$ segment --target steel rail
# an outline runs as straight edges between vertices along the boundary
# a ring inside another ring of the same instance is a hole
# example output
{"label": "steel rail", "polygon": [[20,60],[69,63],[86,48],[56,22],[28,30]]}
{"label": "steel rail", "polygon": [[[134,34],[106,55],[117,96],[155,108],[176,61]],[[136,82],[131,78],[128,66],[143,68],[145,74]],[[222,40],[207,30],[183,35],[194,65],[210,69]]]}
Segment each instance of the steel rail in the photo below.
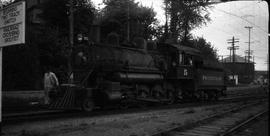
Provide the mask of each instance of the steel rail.
{"label": "steel rail", "polygon": [[221,134],[219,135],[222,136],[228,136],[234,133],[235,132],[239,131],[238,130],[246,125],[251,122],[260,117],[269,111],[267,110],[269,109],[265,110],[251,117],[239,124],[232,128]]}

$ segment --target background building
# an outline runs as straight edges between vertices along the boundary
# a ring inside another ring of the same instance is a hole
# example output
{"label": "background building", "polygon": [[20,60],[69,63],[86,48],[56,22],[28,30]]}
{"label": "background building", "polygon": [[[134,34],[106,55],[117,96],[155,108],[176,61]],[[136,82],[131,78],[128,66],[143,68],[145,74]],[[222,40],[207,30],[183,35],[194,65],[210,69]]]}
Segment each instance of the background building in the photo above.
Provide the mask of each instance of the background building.
{"label": "background building", "polygon": [[268,72],[266,71],[255,71],[255,76],[254,80],[255,84],[267,84],[268,82],[268,77],[269,79],[268,74]]}
{"label": "background building", "polygon": [[230,80],[235,79],[235,84],[248,84],[254,81],[255,71],[254,64],[255,63],[251,61],[249,62],[244,58],[240,56],[236,55],[235,56],[235,62],[232,61],[232,57],[228,57],[223,60],[223,64],[226,70],[227,74]]}

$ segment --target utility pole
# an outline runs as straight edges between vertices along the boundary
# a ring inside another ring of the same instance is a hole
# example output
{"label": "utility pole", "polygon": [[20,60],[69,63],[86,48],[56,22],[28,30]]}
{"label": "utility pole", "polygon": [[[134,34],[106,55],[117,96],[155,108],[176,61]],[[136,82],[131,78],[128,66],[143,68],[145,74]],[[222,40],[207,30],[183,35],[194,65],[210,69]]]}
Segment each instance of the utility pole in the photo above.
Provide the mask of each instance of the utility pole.
{"label": "utility pole", "polygon": [[226,48],[229,50],[230,50],[230,54],[229,57],[231,63],[232,61],[232,54],[231,56],[232,52],[232,49],[234,48],[231,47]]}
{"label": "utility pole", "polygon": [[253,28],[250,26],[245,26],[245,29],[246,27],[249,31],[249,35],[248,48],[248,63],[250,63],[251,54],[250,53],[250,30]]}
{"label": "utility pole", "polygon": [[251,58],[252,53],[253,55],[253,50],[245,50],[245,55],[246,53],[245,58],[245,63],[248,63],[250,62],[247,62],[247,58]]}
{"label": "utility pole", "polygon": [[223,62],[223,55],[221,56],[222,58],[222,64]]}
{"label": "utility pole", "polygon": [[74,5],[73,0],[69,0],[69,46],[68,51],[69,55],[68,62],[68,72],[69,76],[68,78],[68,82],[71,83],[73,82],[72,64],[72,54],[74,43]]}
{"label": "utility pole", "polygon": [[169,38],[168,37],[168,2],[166,2],[165,5],[165,39]]}
{"label": "utility pole", "polygon": [[223,64],[223,55],[219,55],[218,57],[220,58],[221,56],[221,60],[220,60]]}
{"label": "utility pole", "polygon": [[269,52],[267,55],[267,59],[265,64],[267,64],[267,79],[268,77],[267,81],[267,85],[269,85]]}
{"label": "utility pole", "polygon": [[[3,101],[2,96],[2,60],[3,48],[0,48],[0,125],[2,128],[2,108],[3,110],[2,105],[2,99]],[[3,6],[3,4],[1,0],[0,2],[0,10],[2,10]]]}
{"label": "utility pole", "polygon": [[[239,48],[239,46],[235,46],[235,43],[239,42],[239,39],[235,39],[233,35],[232,39],[231,39],[226,40],[229,42],[226,42],[230,44],[231,42],[232,46],[228,47],[229,50],[232,50],[233,55],[232,58],[233,62],[232,60],[233,66],[234,68],[235,66],[235,50],[238,50]],[[232,78],[235,79],[234,74],[235,74],[234,69],[232,69]]]}
{"label": "utility pole", "polygon": [[230,50],[230,53],[232,49],[232,61],[234,64],[235,60],[235,50],[238,50],[239,48],[239,46],[235,46],[235,43],[239,42],[239,39],[235,39],[233,36],[232,39],[228,39],[227,41],[229,42],[226,42],[230,44],[231,42],[232,46],[230,46],[226,49]]}
{"label": "utility pole", "polygon": [[128,8],[127,15],[127,42],[131,41],[130,40],[130,9],[129,0],[127,1],[127,5],[128,3],[127,8]]}

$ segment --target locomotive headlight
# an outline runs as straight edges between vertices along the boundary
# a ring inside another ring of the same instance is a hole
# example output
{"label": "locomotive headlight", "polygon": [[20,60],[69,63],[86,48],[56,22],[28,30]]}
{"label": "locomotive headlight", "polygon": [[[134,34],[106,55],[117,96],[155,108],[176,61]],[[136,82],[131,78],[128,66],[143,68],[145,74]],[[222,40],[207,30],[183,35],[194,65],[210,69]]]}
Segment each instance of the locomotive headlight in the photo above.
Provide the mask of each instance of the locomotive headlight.
{"label": "locomotive headlight", "polygon": [[77,55],[80,57],[83,57],[83,52],[79,52]]}
{"label": "locomotive headlight", "polygon": [[80,61],[86,62],[87,60],[87,58],[82,51],[81,51],[77,53],[77,56],[82,60]]}

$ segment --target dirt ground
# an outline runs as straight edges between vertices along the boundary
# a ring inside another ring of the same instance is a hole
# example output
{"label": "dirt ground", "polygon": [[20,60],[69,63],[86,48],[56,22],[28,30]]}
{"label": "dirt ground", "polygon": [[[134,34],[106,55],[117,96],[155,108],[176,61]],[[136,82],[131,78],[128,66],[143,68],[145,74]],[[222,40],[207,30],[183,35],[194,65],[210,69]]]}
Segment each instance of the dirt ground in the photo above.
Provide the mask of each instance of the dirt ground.
{"label": "dirt ground", "polygon": [[109,115],[94,117],[90,117],[66,119],[53,120],[19,124],[15,125],[3,126],[2,129],[4,136],[78,136],[76,135],[85,136],[142,136],[146,136],[174,127],[178,125],[184,125],[192,122],[199,119],[224,110],[229,109],[237,104],[224,104],[222,105],[215,105],[200,107],[187,108],[158,110],[154,111],[149,111],[138,113],[130,113],[113,115]]}

